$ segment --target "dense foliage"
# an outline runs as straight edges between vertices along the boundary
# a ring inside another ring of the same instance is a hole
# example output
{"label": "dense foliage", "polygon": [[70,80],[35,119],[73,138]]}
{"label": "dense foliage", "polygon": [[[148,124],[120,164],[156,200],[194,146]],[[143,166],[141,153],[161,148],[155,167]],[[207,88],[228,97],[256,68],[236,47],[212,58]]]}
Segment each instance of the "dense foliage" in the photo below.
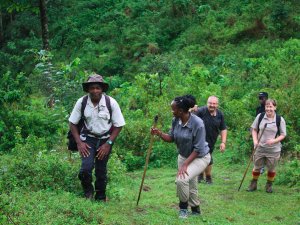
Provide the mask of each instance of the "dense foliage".
{"label": "dense foliage", "polygon": [[[74,1],[58,0],[48,1],[47,8],[49,23],[50,51],[40,50],[42,45],[39,16],[35,1],[15,1],[7,0],[0,7],[0,48],[0,134],[1,174],[10,182],[0,182],[0,188],[10,190],[16,187],[71,190],[76,188],[74,181],[76,168],[65,159],[65,136],[67,129],[67,118],[77,98],[82,95],[81,82],[93,71],[102,74],[110,85],[110,95],[117,99],[125,116],[127,124],[118,139],[113,160],[112,173],[115,180],[124,169],[119,160],[125,163],[129,170],[141,168],[144,163],[144,156],[149,144],[149,129],[156,114],[160,115],[159,126],[167,132],[171,123],[170,102],[176,96],[189,93],[195,95],[199,105],[204,105],[208,96],[217,95],[220,99],[220,108],[224,112],[229,131],[228,152],[228,163],[244,162],[248,157],[252,146],[249,129],[254,117],[258,91],[267,91],[271,98],[278,100],[278,112],[287,120],[288,137],[283,143],[283,153],[290,162],[287,167],[287,174],[299,177],[300,121],[300,81],[299,77],[300,33],[299,4],[295,1],[266,1],[260,2],[235,0],[231,1],[181,0],[171,1]],[[176,151],[174,145],[167,145],[159,141],[154,145],[150,166],[159,167],[164,165],[175,166]],[[281,183],[297,184],[297,179],[280,177]],[[115,195],[118,195],[116,183],[111,182],[115,187]]]}

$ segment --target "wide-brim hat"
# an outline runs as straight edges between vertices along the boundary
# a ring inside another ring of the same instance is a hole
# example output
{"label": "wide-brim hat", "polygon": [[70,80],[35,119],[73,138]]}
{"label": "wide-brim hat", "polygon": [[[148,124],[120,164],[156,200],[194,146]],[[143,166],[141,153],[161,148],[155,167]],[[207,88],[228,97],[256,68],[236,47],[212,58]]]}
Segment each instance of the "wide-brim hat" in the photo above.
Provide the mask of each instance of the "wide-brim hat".
{"label": "wide-brim hat", "polygon": [[108,83],[104,82],[103,78],[102,76],[97,74],[92,74],[94,75],[90,75],[86,82],[82,83],[83,90],[86,92],[88,92],[89,85],[94,84],[100,84],[101,88],[102,86],[103,92],[106,92],[107,91],[109,87]]}

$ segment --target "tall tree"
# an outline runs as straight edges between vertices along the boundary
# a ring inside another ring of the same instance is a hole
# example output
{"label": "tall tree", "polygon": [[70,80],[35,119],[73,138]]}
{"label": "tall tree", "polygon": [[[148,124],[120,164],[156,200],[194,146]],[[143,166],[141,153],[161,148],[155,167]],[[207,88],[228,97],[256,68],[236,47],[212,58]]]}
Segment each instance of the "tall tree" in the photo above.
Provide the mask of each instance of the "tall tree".
{"label": "tall tree", "polygon": [[4,39],[3,27],[2,12],[0,7],[0,47],[1,45],[2,44]]}
{"label": "tall tree", "polygon": [[36,0],[25,0],[21,1],[9,0],[1,0],[0,13],[0,44],[4,36],[3,31],[4,33],[4,29],[3,22],[1,25],[2,17],[2,10],[4,10],[9,13],[10,16],[12,16],[14,12],[30,11],[34,13],[40,13],[41,28],[42,34],[43,49],[45,50],[49,50],[49,35],[48,24],[47,9],[47,5],[46,7],[47,1],[45,0],[39,0],[38,5]]}
{"label": "tall tree", "polygon": [[48,23],[47,10],[46,5],[46,1],[44,0],[39,0],[40,19],[41,21],[42,37],[43,45],[43,49],[48,50],[49,50],[49,36]]}

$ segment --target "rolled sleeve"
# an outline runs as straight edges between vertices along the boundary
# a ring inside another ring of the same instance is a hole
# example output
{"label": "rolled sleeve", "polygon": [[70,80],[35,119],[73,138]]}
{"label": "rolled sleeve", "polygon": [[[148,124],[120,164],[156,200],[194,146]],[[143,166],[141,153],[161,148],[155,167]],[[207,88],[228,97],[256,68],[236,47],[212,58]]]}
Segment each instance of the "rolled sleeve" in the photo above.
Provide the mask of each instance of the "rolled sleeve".
{"label": "rolled sleeve", "polygon": [[255,119],[251,126],[251,128],[256,130],[257,132],[258,128],[258,122],[260,114],[258,114]]}
{"label": "rolled sleeve", "polygon": [[77,125],[81,118],[81,109],[82,99],[84,98],[79,98],[81,99],[78,99],[73,109],[69,118],[69,122],[72,122],[70,123]]}
{"label": "rolled sleeve", "polygon": [[206,148],[205,147],[205,143],[206,143],[205,139],[206,135],[205,128],[206,127],[202,126],[195,130],[193,141],[193,145],[194,151],[198,152],[202,157],[203,154],[201,153],[204,153]]}
{"label": "rolled sleeve", "polygon": [[117,102],[117,101],[112,98],[111,99],[112,115],[112,123],[114,127],[121,127],[125,125],[125,120],[122,113],[118,103]]}

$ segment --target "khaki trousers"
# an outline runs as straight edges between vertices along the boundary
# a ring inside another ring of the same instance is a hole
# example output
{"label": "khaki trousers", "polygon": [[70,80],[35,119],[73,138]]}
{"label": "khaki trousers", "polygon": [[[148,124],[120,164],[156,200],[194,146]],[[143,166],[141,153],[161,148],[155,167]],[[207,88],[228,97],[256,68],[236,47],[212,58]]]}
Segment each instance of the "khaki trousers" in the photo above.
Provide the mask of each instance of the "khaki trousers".
{"label": "khaki trousers", "polygon": [[[177,196],[178,196],[180,201],[183,202],[188,202],[188,204],[192,207],[199,206],[200,204],[199,198],[198,195],[198,187],[197,176],[205,170],[205,169],[208,165],[211,159],[211,157],[209,153],[208,154],[201,158],[197,158],[192,161],[189,165],[187,169],[187,171],[188,175],[185,175],[185,178],[176,177],[177,192]],[[179,153],[178,158],[178,168],[180,168],[183,164],[186,159],[185,157],[182,157]]]}

